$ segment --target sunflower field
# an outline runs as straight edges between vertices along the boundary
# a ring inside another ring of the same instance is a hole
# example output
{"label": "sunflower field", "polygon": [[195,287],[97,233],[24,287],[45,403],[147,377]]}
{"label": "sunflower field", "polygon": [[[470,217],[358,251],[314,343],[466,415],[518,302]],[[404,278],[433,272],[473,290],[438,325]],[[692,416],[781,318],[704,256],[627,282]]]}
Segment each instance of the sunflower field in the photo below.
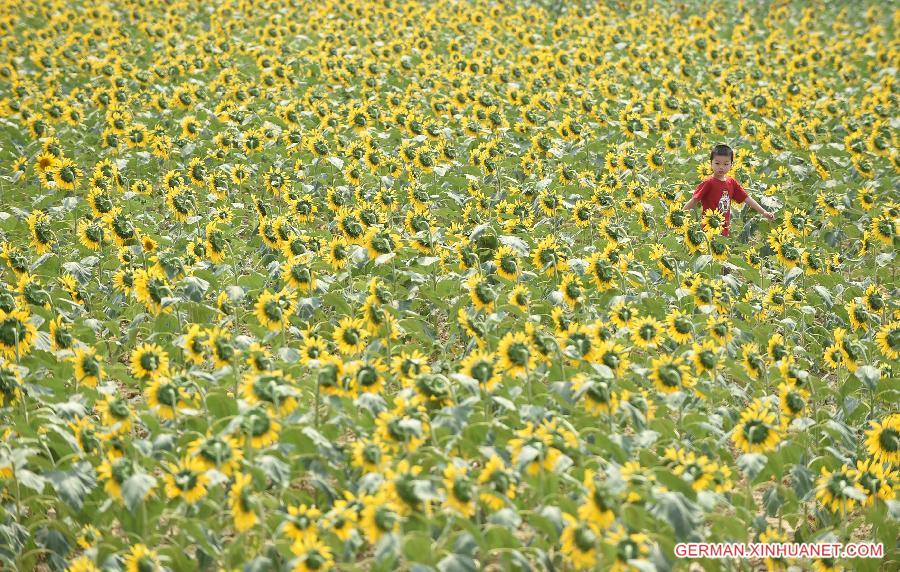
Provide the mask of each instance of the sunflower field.
{"label": "sunflower field", "polygon": [[[900,527],[900,309],[896,283],[900,184],[897,139],[900,8],[884,2],[626,2],[331,0],[8,0],[0,12],[0,569],[96,571],[553,570],[897,570]],[[882,559],[679,560],[677,542],[882,542]],[[730,237],[719,234],[721,220],[682,209],[697,184],[710,174],[709,150],[719,142],[735,148],[733,176],[776,220],[734,204]]]}

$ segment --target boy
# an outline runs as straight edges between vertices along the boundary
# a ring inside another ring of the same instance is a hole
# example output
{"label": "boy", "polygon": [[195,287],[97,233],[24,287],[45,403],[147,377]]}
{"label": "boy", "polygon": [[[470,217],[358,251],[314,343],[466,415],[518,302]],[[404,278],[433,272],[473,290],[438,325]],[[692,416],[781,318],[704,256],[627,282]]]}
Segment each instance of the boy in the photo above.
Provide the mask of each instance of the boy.
{"label": "boy", "polygon": [[702,204],[703,211],[715,208],[724,216],[723,236],[728,236],[731,216],[730,205],[732,201],[739,203],[745,202],[769,221],[774,220],[774,215],[759,205],[754,199],[749,196],[735,179],[726,176],[733,163],[733,151],[728,145],[720,144],[714,147],[710,154],[710,158],[713,174],[698,185],[693,193],[692,198],[684,205],[683,210],[691,210],[698,204]]}

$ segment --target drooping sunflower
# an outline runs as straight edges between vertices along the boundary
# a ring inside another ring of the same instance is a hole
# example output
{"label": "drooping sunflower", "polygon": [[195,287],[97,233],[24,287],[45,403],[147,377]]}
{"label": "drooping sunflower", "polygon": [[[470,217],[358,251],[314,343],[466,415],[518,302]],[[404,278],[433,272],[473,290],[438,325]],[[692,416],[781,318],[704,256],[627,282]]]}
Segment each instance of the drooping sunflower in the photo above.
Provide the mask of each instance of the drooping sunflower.
{"label": "drooping sunflower", "polygon": [[296,545],[302,543],[306,540],[317,536],[317,523],[322,514],[318,507],[302,504],[298,506],[288,506],[282,526],[285,533]]}
{"label": "drooping sunflower", "polygon": [[258,517],[255,511],[255,503],[252,496],[252,476],[248,474],[238,473],[235,476],[228,495],[229,503],[236,531],[242,532],[247,530],[254,526],[258,521]]}
{"label": "drooping sunflower", "polygon": [[889,501],[895,499],[897,494],[900,490],[900,471],[896,466],[892,467],[871,459],[857,460],[855,468],[850,472],[865,491],[866,499],[860,503],[865,507],[871,506],[877,501]]}
{"label": "drooping sunflower", "polygon": [[559,286],[559,291],[564,302],[571,308],[576,307],[584,298],[584,289],[578,275],[573,273],[567,273],[562,279]]}
{"label": "drooping sunflower", "polygon": [[466,287],[468,288],[471,301],[477,310],[489,313],[493,310],[495,303],[498,298],[498,295],[495,289],[490,283],[487,277],[476,273],[470,276],[465,282]]}
{"label": "drooping sunflower", "polygon": [[752,342],[747,342],[741,346],[742,363],[746,372],[751,378],[756,379],[760,378],[768,369],[762,354],[760,355],[758,345]]}
{"label": "drooping sunflower", "polygon": [[17,402],[22,397],[22,378],[20,369],[11,363],[7,362],[5,358],[0,357],[0,407],[5,407],[10,406]]}
{"label": "drooping sunflower", "polygon": [[241,426],[244,436],[245,445],[248,440],[253,448],[264,448],[270,446],[276,442],[281,429],[281,423],[263,407],[258,406],[249,410],[242,415]]}

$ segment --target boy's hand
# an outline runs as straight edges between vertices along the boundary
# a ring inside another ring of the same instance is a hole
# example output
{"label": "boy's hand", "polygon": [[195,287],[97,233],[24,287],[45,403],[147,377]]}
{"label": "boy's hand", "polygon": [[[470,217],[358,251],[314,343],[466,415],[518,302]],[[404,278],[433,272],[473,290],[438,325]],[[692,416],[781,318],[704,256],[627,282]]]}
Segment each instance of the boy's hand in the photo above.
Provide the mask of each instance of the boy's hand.
{"label": "boy's hand", "polygon": [[776,215],[766,210],[761,213],[764,218],[768,221],[770,222],[774,220]]}

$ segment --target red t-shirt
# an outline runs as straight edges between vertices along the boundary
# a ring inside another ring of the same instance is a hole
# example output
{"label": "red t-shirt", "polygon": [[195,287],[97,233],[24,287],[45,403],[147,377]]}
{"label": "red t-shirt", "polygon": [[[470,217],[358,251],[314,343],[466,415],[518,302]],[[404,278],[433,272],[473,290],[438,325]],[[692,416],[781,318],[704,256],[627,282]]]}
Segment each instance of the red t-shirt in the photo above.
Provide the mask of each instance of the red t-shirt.
{"label": "red t-shirt", "polygon": [[724,182],[712,176],[699,183],[693,194],[693,198],[699,200],[702,205],[703,212],[709,209],[717,209],[723,214],[725,223],[722,233],[723,237],[729,235],[730,221],[730,206],[731,202],[743,203],[748,195],[736,180],[728,176]]}

